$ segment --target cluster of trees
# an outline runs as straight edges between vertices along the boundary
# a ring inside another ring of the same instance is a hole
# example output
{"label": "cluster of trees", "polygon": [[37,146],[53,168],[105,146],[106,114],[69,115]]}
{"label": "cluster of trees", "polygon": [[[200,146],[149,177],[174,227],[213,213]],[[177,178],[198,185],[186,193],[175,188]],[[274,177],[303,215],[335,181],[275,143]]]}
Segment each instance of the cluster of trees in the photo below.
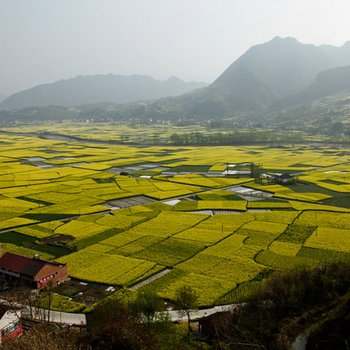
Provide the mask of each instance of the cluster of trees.
{"label": "cluster of trees", "polygon": [[180,134],[175,133],[170,136],[169,141],[170,144],[179,145],[235,145],[258,144],[264,144],[299,143],[303,142],[303,137],[299,134],[283,133],[256,131],[238,131],[234,132],[221,133],[223,132],[208,133],[196,132]]}
{"label": "cluster of trees", "polygon": [[[248,297],[247,301],[233,313],[219,319],[215,325],[216,342],[225,342],[227,349],[267,349],[271,350],[294,349],[310,349],[327,350],[331,349],[344,350],[349,349],[350,339],[349,329],[350,325],[350,264],[341,262],[312,268],[301,268],[294,270],[274,273],[261,286],[260,290]],[[297,348],[292,346],[297,344],[298,340],[302,340]],[[299,346],[304,342],[308,345],[304,347]]]}

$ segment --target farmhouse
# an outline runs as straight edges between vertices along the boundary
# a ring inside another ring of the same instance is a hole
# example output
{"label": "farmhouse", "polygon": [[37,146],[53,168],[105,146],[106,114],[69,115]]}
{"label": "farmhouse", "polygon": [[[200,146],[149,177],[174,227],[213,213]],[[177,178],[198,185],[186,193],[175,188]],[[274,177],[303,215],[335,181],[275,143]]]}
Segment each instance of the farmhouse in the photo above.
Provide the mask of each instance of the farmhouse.
{"label": "farmhouse", "polygon": [[275,182],[282,185],[286,185],[295,183],[296,179],[295,177],[287,173],[284,173],[280,174],[273,174],[272,177]]}
{"label": "farmhouse", "polygon": [[33,257],[33,258],[6,252],[0,259],[0,278],[10,281],[17,284],[26,285],[32,288],[43,288],[50,280],[57,284],[58,283],[67,279],[68,277],[67,266],[64,264],[42,260],[37,256]]}
{"label": "farmhouse", "polygon": [[22,326],[20,318],[20,311],[18,310],[9,310],[3,306],[0,306],[0,345],[5,341],[15,338],[21,335],[22,333]]}

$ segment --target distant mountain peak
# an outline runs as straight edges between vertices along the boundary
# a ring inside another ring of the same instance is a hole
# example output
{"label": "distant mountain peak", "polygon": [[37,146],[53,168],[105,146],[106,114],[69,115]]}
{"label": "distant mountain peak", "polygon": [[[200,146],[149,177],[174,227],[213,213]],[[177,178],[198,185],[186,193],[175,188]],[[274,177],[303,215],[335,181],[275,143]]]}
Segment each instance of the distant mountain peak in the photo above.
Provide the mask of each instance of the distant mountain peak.
{"label": "distant mountain peak", "polygon": [[265,43],[260,44],[259,46],[263,45],[267,46],[272,45],[282,46],[291,45],[302,45],[296,38],[288,36],[289,37],[284,37],[276,36],[271,40]]}
{"label": "distant mountain peak", "polygon": [[276,36],[271,40],[271,42],[275,41],[278,42],[276,41],[281,41],[288,42],[286,41],[293,42],[297,42],[299,41],[295,38],[290,36],[286,37]]}
{"label": "distant mountain peak", "polygon": [[167,79],[165,80],[169,82],[170,81],[178,82],[182,82],[182,80],[175,76],[171,76]]}

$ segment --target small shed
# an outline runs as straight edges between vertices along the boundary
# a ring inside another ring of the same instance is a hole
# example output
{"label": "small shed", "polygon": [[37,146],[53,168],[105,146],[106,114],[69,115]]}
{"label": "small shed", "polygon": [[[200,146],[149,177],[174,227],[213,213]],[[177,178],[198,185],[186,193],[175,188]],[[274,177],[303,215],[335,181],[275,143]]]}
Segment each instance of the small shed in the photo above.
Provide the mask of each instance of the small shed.
{"label": "small shed", "polygon": [[21,315],[20,310],[10,310],[4,306],[0,306],[0,345],[5,341],[16,338],[22,334],[22,330]]}
{"label": "small shed", "polygon": [[229,311],[221,311],[205,317],[198,320],[199,324],[199,331],[202,335],[203,336],[210,339],[214,339],[216,338],[218,334],[218,330],[222,329],[222,327],[230,323],[231,321],[232,313]]}

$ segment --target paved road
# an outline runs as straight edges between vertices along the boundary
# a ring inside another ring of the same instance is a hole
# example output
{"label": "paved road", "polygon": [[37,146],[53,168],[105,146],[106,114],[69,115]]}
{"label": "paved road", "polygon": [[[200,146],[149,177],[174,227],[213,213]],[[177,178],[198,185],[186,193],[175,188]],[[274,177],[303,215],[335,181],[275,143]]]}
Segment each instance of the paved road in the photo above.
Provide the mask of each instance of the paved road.
{"label": "paved road", "polygon": [[[50,311],[50,322],[82,326],[86,326],[86,318],[85,314],[72,313],[68,313],[55,311]],[[0,304],[10,305],[22,308],[22,317],[29,318],[40,321],[44,320],[48,320],[48,310],[26,306],[19,304],[10,303],[5,300],[0,299]],[[212,308],[204,309],[199,310],[195,312],[191,312],[191,319],[194,320],[209,316],[218,312],[227,311],[231,311],[237,308],[238,304],[228,304],[230,305],[217,306]],[[167,311],[170,317],[171,321],[175,322],[187,320],[187,315],[183,316],[183,312],[176,310]]]}
{"label": "paved road", "polygon": [[[86,325],[86,318],[85,314],[63,313],[65,312],[50,311],[50,321],[55,323],[59,323],[75,325],[79,325],[81,326]],[[195,312],[191,312],[191,320],[194,320],[209,316],[218,312],[226,311],[230,311],[234,310],[237,306],[237,304],[232,304],[228,305],[218,306],[212,308],[204,309],[199,310]],[[22,312],[24,317],[31,317],[36,320],[48,320],[48,310],[35,308],[32,308],[32,315],[30,315],[30,309],[27,305]],[[169,315],[172,322],[183,321],[187,321],[187,315],[183,316],[183,313],[177,310],[166,311]]]}
{"label": "paved road", "polygon": [[50,317],[50,322],[82,326],[86,325],[86,318],[85,314],[71,313],[52,311],[51,310],[49,314],[49,310],[26,306],[18,303],[9,302],[3,299],[0,299],[0,304],[6,305],[10,307],[19,308],[21,309],[21,317],[31,319],[38,321],[48,320],[48,317]]}
{"label": "paved road", "polygon": [[43,321],[44,320],[48,321],[48,316],[50,322],[55,323],[67,324],[79,326],[86,326],[86,318],[85,314],[68,313],[64,312],[53,311],[49,311],[45,309],[33,308],[28,307],[30,306],[25,306],[22,310],[22,317],[31,319],[39,321]]}

